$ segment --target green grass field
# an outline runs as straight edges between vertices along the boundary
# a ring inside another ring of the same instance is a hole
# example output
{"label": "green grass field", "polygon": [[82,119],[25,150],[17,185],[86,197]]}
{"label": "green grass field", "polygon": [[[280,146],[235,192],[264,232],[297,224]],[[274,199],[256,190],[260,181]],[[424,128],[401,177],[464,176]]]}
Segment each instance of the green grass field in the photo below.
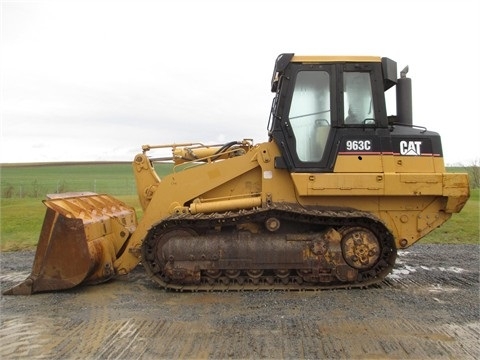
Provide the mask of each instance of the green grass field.
{"label": "green grass field", "polygon": [[[59,193],[73,191],[91,191],[99,193],[108,193],[116,195],[136,195],[136,191],[132,167],[130,163],[81,163],[75,164],[20,166],[2,166],[0,176],[0,195],[1,199],[16,198],[44,198],[45,194],[52,193]],[[171,171],[171,165],[160,165],[155,167],[160,177]]]}
{"label": "green grass field", "polygon": [[[142,216],[142,211],[138,201],[131,163],[79,163],[77,164],[57,164],[22,166],[2,166],[0,176],[0,251],[7,251],[32,248],[36,246],[46,209],[42,202],[46,194],[76,191],[90,191],[100,193],[106,193],[112,195],[136,209],[138,218]],[[171,165],[156,165],[156,170],[160,177],[171,172]]]}
{"label": "green grass field", "polygon": [[[41,201],[47,193],[74,191],[91,191],[110,194],[136,208],[138,217],[141,218],[142,214],[137,197],[131,165],[124,163],[114,164],[84,164],[33,166],[2,166],[0,177],[1,190],[0,223],[0,251],[7,251],[32,248],[36,246],[46,208]],[[448,222],[421,240],[422,243],[478,244],[480,240],[479,229],[479,188],[471,192],[471,197],[460,214],[454,214]],[[157,171],[161,177],[170,172],[172,167],[166,166],[156,166]]]}

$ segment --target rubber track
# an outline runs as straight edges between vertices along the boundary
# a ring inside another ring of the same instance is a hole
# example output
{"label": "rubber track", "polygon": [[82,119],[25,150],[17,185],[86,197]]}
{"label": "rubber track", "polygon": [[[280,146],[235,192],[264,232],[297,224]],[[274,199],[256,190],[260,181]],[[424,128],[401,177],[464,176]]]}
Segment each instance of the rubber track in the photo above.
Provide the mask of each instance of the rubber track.
{"label": "rubber track", "polygon": [[[386,276],[391,272],[395,264],[396,252],[393,236],[380,220],[368,213],[354,210],[337,210],[313,208],[307,208],[282,204],[268,207],[248,210],[230,211],[223,213],[199,214],[194,215],[188,214],[176,214],[166,218],[151,229],[144,242],[142,249],[142,262],[147,272],[154,281],[164,288],[179,291],[246,291],[267,290],[300,291],[311,290],[357,288],[364,288],[382,282]],[[241,284],[232,279],[228,285],[219,280],[212,284],[202,277],[201,284],[185,284],[168,283],[163,280],[160,274],[151,267],[156,265],[151,263],[146,255],[148,251],[154,248],[157,236],[167,230],[178,228],[211,229],[218,225],[225,226],[238,224],[244,222],[262,222],[271,216],[286,220],[295,221],[301,224],[313,224],[333,227],[339,229],[359,226],[370,229],[378,236],[382,251],[381,257],[373,268],[359,274],[360,279],[354,282],[333,284],[305,283],[300,284],[295,281],[295,276],[291,276],[289,281],[286,285],[278,279],[272,284],[267,281],[267,277],[261,277],[259,283],[252,283],[250,279]]]}

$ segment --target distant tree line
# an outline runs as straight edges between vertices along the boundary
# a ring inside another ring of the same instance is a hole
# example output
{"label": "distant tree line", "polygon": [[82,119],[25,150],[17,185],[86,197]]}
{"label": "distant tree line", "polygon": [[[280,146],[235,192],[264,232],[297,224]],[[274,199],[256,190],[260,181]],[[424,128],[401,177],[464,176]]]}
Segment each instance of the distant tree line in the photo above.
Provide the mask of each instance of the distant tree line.
{"label": "distant tree line", "polygon": [[473,160],[469,166],[464,166],[465,171],[469,174],[470,186],[473,188],[479,188],[480,186],[480,158],[476,158],[478,159]]}

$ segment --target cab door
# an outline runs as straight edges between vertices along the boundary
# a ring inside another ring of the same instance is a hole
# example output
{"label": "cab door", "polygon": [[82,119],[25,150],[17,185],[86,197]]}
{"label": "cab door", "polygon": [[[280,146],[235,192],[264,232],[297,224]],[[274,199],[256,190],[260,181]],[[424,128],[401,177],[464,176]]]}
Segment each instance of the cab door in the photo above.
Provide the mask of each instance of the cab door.
{"label": "cab door", "polygon": [[336,124],[337,111],[336,100],[336,79],[335,64],[292,64],[285,74],[288,82],[281,91],[281,98],[286,100],[281,104],[279,117],[283,120],[277,122],[276,130],[273,134],[278,143],[282,145],[283,158],[284,166],[280,162],[278,167],[286,167],[293,172],[301,172],[310,171],[317,172],[328,171],[327,166],[334,130],[331,124]]}

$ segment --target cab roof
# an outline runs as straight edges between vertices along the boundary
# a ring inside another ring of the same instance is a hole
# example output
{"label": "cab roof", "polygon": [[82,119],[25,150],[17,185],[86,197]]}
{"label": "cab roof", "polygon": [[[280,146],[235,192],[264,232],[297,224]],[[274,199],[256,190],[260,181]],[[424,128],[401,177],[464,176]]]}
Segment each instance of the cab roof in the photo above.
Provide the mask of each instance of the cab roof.
{"label": "cab roof", "polygon": [[357,56],[335,55],[324,55],[320,56],[310,55],[306,56],[300,55],[294,55],[290,62],[306,63],[310,62],[314,63],[321,62],[319,63],[326,62],[382,62],[381,57],[377,56]]}

